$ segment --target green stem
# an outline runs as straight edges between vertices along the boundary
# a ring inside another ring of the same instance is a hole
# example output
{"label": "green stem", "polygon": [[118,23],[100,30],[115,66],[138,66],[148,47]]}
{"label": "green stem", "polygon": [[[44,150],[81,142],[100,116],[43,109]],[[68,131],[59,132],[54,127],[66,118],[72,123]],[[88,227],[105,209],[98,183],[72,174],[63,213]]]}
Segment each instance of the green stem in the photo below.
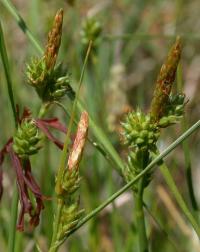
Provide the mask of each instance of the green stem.
{"label": "green stem", "polygon": [[43,53],[43,51],[41,47],[37,41],[34,37],[34,36],[28,28],[25,22],[18,12],[14,5],[8,0],[1,0],[5,8],[7,9],[17,22],[19,26],[22,30],[27,36],[38,52],[42,55]]}
{"label": "green stem", "polygon": [[143,208],[143,201],[144,183],[144,177],[140,179],[138,183],[138,191],[139,192],[135,193],[135,207],[136,213],[135,211],[136,216],[137,224],[138,237],[139,243],[140,252],[148,252],[148,241],[146,232],[145,221],[144,213]]}
{"label": "green stem", "polygon": [[9,98],[10,101],[13,114],[14,122],[16,129],[17,127],[17,115],[15,107],[14,97],[12,87],[12,83],[9,64],[7,53],[7,52],[5,44],[3,32],[1,24],[1,21],[0,23],[0,51],[4,68],[6,78],[7,82],[7,86]]}
{"label": "green stem", "polygon": [[[83,218],[74,229],[72,229],[68,236],[75,232],[76,231],[105,208],[107,206],[111,203],[118,197],[134,185],[137,181],[151,170],[153,169],[155,165],[159,163],[162,160],[179,145],[200,127],[200,120],[194,124],[178,138],[160,154],[154,158],[150,164],[140,173],[132,180],[119,190],[111,196],[100,205]],[[191,222],[190,222],[199,238],[200,238],[200,229],[197,223],[195,223],[194,224],[195,220]],[[64,242],[66,238],[59,243],[60,246],[63,242]]]}
{"label": "green stem", "polygon": [[[185,141],[183,144],[184,155],[185,161],[185,168],[186,178],[188,189],[189,194],[192,207],[198,219],[198,211],[199,209],[198,204],[196,199],[194,190],[193,186],[192,175],[192,167],[190,154],[190,150],[189,146],[188,141]],[[182,65],[179,63],[177,71],[177,84],[179,92],[182,92],[183,88],[183,78],[182,69]],[[187,120],[185,114],[181,123],[181,127],[183,132],[186,130],[187,126]]]}
{"label": "green stem", "polygon": [[160,165],[160,169],[163,176],[164,176],[165,180],[173,194],[179,206],[182,210],[184,214],[188,220],[192,225],[197,232],[199,237],[200,228],[197,221],[196,220],[188,208],[183,198],[179,192],[177,187],[169,170],[167,166],[164,163]]}
{"label": "green stem", "polygon": [[57,239],[57,233],[59,225],[61,212],[63,207],[63,199],[59,199],[57,200],[57,204],[56,215],[55,220],[53,228],[53,232],[51,244],[49,251],[50,252],[55,252],[57,251],[59,246],[55,244],[55,243]]}
{"label": "green stem", "polygon": [[[8,94],[13,114],[14,123],[16,130],[18,125],[17,117],[17,113],[15,108],[15,104],[12,86],[12,82],[11,77],[9,64],[6,47],[5,44],[1,22],[0,23],[0,51],[4,68],[7,84]],[[12,203],[11,216],[9,230],[8,249],[9,252],[13,252],[15,248],[16,234],[16,227],[18,208],[18,192],[16,186],[15,187],[13,193]]]}
{"label": "green stem", "polygon": [[92,44],[92,40],[89,44],[87,52],[85,58],[81,74],[79,82],[78,89],[76,93],[75,99],[73,103],[71,114],[71,115],[67,132],[63,149],[61,157],[61,159],[58,171],[56,186],[55,190],[58,195],[61,194],[62,190],[61,188],[62,178],[65,166],[66,159],[67,157],[66,155],[69,141],[72,127],[74,119],[75,110],[76,108],[79,95],[84,75],[85,70]]}
{"label": "green stem", "polygon": [[17,185],[15,185],[13,189],[14,189],[13,192],[12,202],[11,211],[11,217],[9,231],[8,250],[10,252],[14,252],[15,250],[16,226],[17,217],[18,209],[18,194]]}
{"label": "green stem", "polygon": [[76,93],[75,99],[73,103],[69,124],[65,140],[64,145],[61,156],[61,158],[59,166],[57,175],[57,179],[55,189],[58,199],[57,203],[57,207],[54,224],[53,228],[53,232],[51,244],[50,249],[49,251],[53,252],[57,250],[59,246],[56,243],[57,239],[57,235],[59,226],[61,213],[64,201],[59,197],[62,197],[62,182],[65,166],[67,155],[66,155],[70,137],[72,127],[74,119],[75,111],[82,83],[86,66],[89,56],[91,50],[92,42],[93,41],[90,41],[85,58],[79,82],[78,89]]}

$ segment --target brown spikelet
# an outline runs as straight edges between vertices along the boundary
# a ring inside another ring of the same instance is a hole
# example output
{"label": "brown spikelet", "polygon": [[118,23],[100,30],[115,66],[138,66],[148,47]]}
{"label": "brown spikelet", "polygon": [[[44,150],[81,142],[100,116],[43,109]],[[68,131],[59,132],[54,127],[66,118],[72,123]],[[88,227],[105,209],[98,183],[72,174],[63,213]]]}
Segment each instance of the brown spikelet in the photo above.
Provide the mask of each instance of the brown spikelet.
{"label": "brown spikelet", "polygon": [[163,112],[166,106],[171,89],[175,79],[177,67],[180,59],[182,48],[180,37],[177,37],[176,41],[173,46],[172,46],[164,63],[161,68],[160,72],[157,78],[156,85],[151,105],[151,110],[150,112],[152,121],[157,122],[163,116]]}
{"label": "brown spikelet", "polygon": [[63,9],[60,9],[56,14],[53,25],[52,30],[49,32],[48,37],[48,41],[46,46],[45,55],[45,61],[47,70],[50,70],[54,68],[56,61],[60,45],[61,41],[62,32],[63,16]]}
{"label": "brown spikelet", "polygon": [[80,162],[87,137],[88,128],[89,124],[89,119],[88,114],[85,110],[83,113],[82,111],[81,117],[79,122],[77,131],[75,139],[73,145],[72,150],[69,156],[68,161],[68,169],[70,170],[79,168],[78,167]]}

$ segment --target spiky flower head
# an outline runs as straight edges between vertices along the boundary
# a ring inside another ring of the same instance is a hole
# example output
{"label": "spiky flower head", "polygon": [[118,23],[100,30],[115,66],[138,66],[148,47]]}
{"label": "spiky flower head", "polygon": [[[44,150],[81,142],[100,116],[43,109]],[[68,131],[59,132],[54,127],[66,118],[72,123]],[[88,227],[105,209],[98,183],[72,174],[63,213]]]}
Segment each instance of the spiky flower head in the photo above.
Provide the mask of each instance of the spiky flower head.
{"label": "spiky flower head", "polygon": [[25,118],[22,122],[18,128],[16,133],[13,139],[13,149],[15,152],[20,158],[27,159],[29,156],[37,153],[41,147],[40,142],[41,138],[39,135],[38,128],[37,128],[33,119]]}
{"label": "spiky flower head", "polygon": [[59,49],[61,41],[62,31],[63,13],[62,9],[57,12],[54,21],[53,26],[48,36],[48,40],[45,51],[44,55],[40,58],[33,58],[30,64],[27,65],[27,72],[28,84],[34,87],[40,98],[45,102],[50,102],[62,98],[67,92],[71,98],[73,91],[69,84],[70,80],[68,72],[66,70],[64,71],[61,64],[56,64]]}
{"label": "spiky flower head", "polygon": [[164,115],[165,106],[166,108],[168,101],[172,86],[175,80],[176,72],[178,64],[180,59],[182,48],[180,37],[178,37],[175,43],[170,50],[166,59],[164,63],[161,68],[160,72],[157,78],[156,85],[151,105],[150,114],[151,112],[151,120],[158,123],[159,119]]}
{"label": "spiky flower head", "polygon": [[44,58],[40,58],[34,57],[36,58],[32,58],[30,63],[28,64],[27,65],[26,73],[27,77],[28,84],[38,89],[41,89],[45,87],[47,83],[48,79],[47,77],[48,75],[48,71],[46,70],[46,66]]}
{"label": "spiky flower head", "polygon": [[136,148],[135,147],[141,148],[144,147],[150,149],[154,149],[155,145],[160,133],[159,134],[159,129],[156,124],[151,122],[151,119],[149,115],[147,115],[143,114],[139,109],[137,110],[129,113],[126,117],[125,122],[122,123],[123,131],[124,142],[130,147]]}

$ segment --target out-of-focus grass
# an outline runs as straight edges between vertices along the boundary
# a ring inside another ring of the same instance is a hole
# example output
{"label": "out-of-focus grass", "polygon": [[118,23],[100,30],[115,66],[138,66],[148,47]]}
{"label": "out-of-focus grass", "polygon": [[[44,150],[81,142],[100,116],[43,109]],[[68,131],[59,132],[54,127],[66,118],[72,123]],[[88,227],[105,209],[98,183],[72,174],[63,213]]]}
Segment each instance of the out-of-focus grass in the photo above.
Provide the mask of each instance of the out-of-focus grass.
{"label": "out-of-focus grass", "polygon": [[[26,21],[28,26],[38,40],[44,45],[49,28],[56,10],[63,6],[65,13],[62,43],[59,57],[69,69],[72,79],[72,84],[76,89],[82,66],[80,36],[81,24],[87,14],[96,16],[103,25],[103,33],[97,56],[97,60],[87,72],[81,92],[81,98],[101,128],[106,132],[118,151],[125,157],[124,149],[119,140],[118,126],[126,107],[135,108],[139,105],[147,111],[149,106],[157,73],[170,44],[177,34],[184,34],[184,49],[182,59],[183,89],[190,100],[186,107],[186,117],[189,125],[199,117],[199,97],[198,88],[200,76],[198,67],[200,50],[199,43],[199,15],[200,5],[198,0],[192,1],[160,1],[130,1],[126,0],[110,1],[77,1],[73,8],[64,1],[15,0],[13,2]],[[111,210],[106,210],[100,216],[93,219],[69,239],[67,245],[70,251],[138,251],[136,238],[138,233],[132,211],[132,195],[123,201],[123,194]],[[34,113],[38,110],[39,100],[31,87],[26,86],[25,65],[32,55],[37,55],[36,51],[25,35],[21,31],[14,20],[0,2],[1,14],[9,56],[16,100],[22,106],[29,106]],[[81,167],[81,173],[83,178],[81,188],[81,202],[88,213],[104,199],[123,185],[122,180],[100,153],[88,144]],[[156,218],[178,247],[178,250],[174,247],[160,229],[151,223],[151,218],[147,215],[148,229],[153,251],[200,251],[194,237],[188,237],[181,229],[177,228],[177,223],[170,215],[164,202],[157,192],[158,186],[166,187],[160,175],[157,171],[150,191],[146,195],[145,201]],[[54,187],[54,177],[57,166],[57,159],[58,151],[50,144],[36,157],[32,157],[34,172],[40,182],[45,195],[53,195]],[[36,239],[44,251],[48,246],[52,233],[52,225],[53,205],[51,201],[47,201],[43,213],[41,224],[34,236],[32,232],[26,231],[22,240],[18,235],[16,251],[25,251]],[[8,235],[8,223],[13,181],[13,172],[8,163],[5,170],[6,174],[4,180],[4,195],[1,203],[0,214],[1,230],[0,247],[4,249]],[[1,109],[0,132],[0,148],[12,133],[11,118],[11,111],[8,103],[3,69],[0,60],[0,105]],[[180,190],[186,201],[190,205],[185,173],[185,167],[189,162],[185,160],[182,148],[178,148],[168,162],[170,168]],[[199,133],[197,133],[188,140],[188,147],[184,147],[187,158],[190,151],[192,173],[194,177],[194,189],[196,196],[200,195],[197,183],[200,175],[198,171]],[[171,127],[164,134],[159,146],[163,149],[181,133],[181,127],[175,129]],[[58,107],[53,114],[63,117],[63,121],[67,126],[68,120]],[[67,99],[62,101],[69,107]],[[181,217],[185,221],[184,217],[178,208]],[[117,97],[124,97],[123,101]]]}

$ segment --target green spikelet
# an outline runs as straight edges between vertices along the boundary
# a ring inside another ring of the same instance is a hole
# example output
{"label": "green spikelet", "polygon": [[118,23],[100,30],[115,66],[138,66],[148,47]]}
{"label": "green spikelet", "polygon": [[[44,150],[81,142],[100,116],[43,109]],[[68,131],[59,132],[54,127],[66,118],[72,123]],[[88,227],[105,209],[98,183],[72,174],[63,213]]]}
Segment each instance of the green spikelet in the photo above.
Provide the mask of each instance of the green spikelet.
{"label": "green spikelet", "polygon": [[68,234],[78,223],[84,212],[84,210],[83,209],[79,210],[79,203],[77,200],[77,202],[70,205],[71,206],[64,205],[62,209],[60,222],[59,225],[59,230],[57,236],[57,241],[59,241],[61,240],[68,235]]}
{"label": "green spikelet", "polygon": [[26,119],[24,119],[21,124],[18,128],[16,133],[13,139],[13,148],[16,154],[17,154],[22,158],[27,158],[31,155],[36,154],[41,147],[39,144],[41,138],[39,135],[38,130],[34,122],[34,120]]}
{"label": "green spikelet", "polygon": [[96,60],[96,54],[102,31],[102,27],[99,21],[98,21],[94,18],[88,18],[83,22],[81,32],[81,42],[83,49],[84,53],[86,51],[91,40],[92,42],[92,48],[90,54],[91,55],[90,58],[91,59],[94,61]]}
{"label": "green spikelet", "polygon": [[27,70],[26,72],[27,76],[28,84],[36,88],[41,89],[45,87],[46,85],[47,80],[48,72],[46,69],[46,67],[45,63],[44,58],[32,58],[30,64],[27,64]]}
{"label": "green spikelet", "polygon": [[124,130],[123,132],[124,142],[126,144],[130,147],[133,147],[153,149],[155,148],[155,144],[160,134],[159,129],[156,124],[151,122],[150,117],[149,115],[145,115],[139,109],[136,111],[130,112],[126,117],[125,122],[121,123]]}
{"label": "green spikelet", "polygon": [[[147,148],[141,148],[139,149],[138,149],[134,152],[130,152],[128,156],[128,161],[126,167],[123,172],[123,174],[127,182],[129,182],[137,176],[148,164],[151,161],[150,154],[146,149]],[[144,187],[148,186],[152,178],[152,172],[150,171],[143,177],[144,181]],[[134,191],[137,192],[137,185],[136,183],[133,187]]]}
{"label": "green spikelet", "polygon": [[164,116],[159,120],[158,125],[159,127],[164,128],[176,123],[179,122],[182,118],[184,114],[184,108],[186,103],[185,100],[185,95],[183,94],[177,94],[175,95],[170,95],[169,98],[168,103],[166,106]]}
{"label": "green spikelet", "polygon": [[65,191],[67,195],[73,194],[78,189],[80,184],[79,171],[74,169],[73,171],[67,170],[66,170],[64,175],[63,178],[62,189],[63,187],[64,193]]}
{"label": "green spikelet", "polygon": [[177,67],[180,59],[182,48],[181,42],[179,37],[178,37],[175,43],[170,50],[165,62],[162,66],[159,74],[157,78],[156,85],[151,105],[150,113],[151,115],[151,120],[155,122],[158,122],[161,117],[163,116],[165,108],[167,105],[172,86],[174,82],[176,74]]}

